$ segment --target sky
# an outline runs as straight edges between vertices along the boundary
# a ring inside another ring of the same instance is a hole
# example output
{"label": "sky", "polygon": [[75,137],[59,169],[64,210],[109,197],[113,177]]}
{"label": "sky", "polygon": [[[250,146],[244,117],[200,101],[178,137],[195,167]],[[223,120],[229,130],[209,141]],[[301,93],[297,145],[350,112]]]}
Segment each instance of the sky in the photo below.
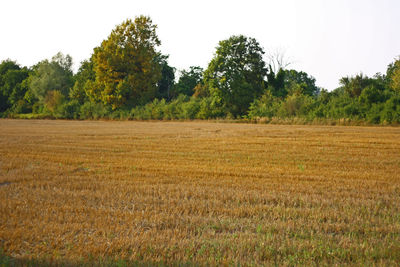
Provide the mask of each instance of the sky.
{"label": "sky", "polygon": [[73,0],[15,0],[2,2],[0,12],[0,60],[11,59],[24,66],[31,66],[44,59],[49,59],[60,51],[73,57],[75,71],[78,69],[81,61],[90,57],[94,48],[107,38],[115,26],[127,19],[142,15],[150,16],[154,24],[158,26],[157,33],[162,43],[158,50],[169,55],[169,64],[179,70],[186,69],[190,66],[199,66],[206,68],[213,56],[219,41],[241,34],[257,39],[266,53],[264,60],[268,61],[268,55],[279,53],[283,55],[290,68],[306,72],[316,78],[318,86],[331,90],[337,88],[341,77],[355,75],[361,72],[370,76],[378,72],[385,73],[388,64],[400,55],[400,0],[241,0],[204,0],[200,1],[180,0],[115,0],[111,1]]}

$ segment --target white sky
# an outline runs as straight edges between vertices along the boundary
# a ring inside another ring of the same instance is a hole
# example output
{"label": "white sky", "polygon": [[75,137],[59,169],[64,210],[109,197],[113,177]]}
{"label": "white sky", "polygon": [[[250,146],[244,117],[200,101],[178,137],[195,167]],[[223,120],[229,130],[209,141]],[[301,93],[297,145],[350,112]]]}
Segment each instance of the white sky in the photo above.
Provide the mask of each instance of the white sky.
{"label": "white sky", "polygon": [[278,50],[285,51],[286,58],[293,63],[290,68],[302,70],[315,77],[318,85],[331,90],[338,86],[338,81],[341,77],[362,72],[368,75],[386,71],[387,65],[400,55],[400,0],[259,0],[238,1],[234,0],[205,0],[199,1],[181,0],[115,0],[111,1],[73,0],[66,1],[62,0],[4,0],[0,6],[0,61],[9,58],[25,66],[30,66],[46,58],[50,58],[60,51],[73,57],[76,70],[82,60],[89,58],[94,48],[107,38],[113,28],[126,19],[141,15],[148,15],[158,27],[158,35],[162,43],[160,49],[162,53],[170,55],[170,65],[180,70],[196,64],[205,68],[212,57],[218,42],[235,34],[243,34],[257,39],[267,53]]}

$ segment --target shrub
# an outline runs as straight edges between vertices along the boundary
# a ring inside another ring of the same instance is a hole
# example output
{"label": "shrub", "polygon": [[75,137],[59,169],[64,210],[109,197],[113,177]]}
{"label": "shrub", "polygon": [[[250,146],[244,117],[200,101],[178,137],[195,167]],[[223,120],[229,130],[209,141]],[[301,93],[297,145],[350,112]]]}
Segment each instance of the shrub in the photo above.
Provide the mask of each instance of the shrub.
{"label": "shrub", "polygon": [[186,119],[195,119],[200,110],[200,101],[196,98],[192,97],[188,102],[182,103],[182,109],[181,118]]}
{"label": "shrub", "polygon": [[12,109],[12,113],[18,114],[25,113],[30,113],[32,111],[32,107],[24,100],[19,100],[13,105]]}
{"label": "shrub", "polygon": [[281,117],[297,117],[306,116],[310,110],[314,102],[313,98],[307,95],[299,94],[295,93],[286,97],[285,101],[282,102],[278,114]]}
{"label": "shrub", "polygon": [[396,95],[386,101],[381,112],[381,122],[388,123],[400,123],[400,96]]}
{"label": "shrub", "polygon": [[44,105],[39,102],[37,102],[33,104],[32,109],[32,113],[37,114],[39,114],[43,113]]}
{"label": "shrub", "polygon": [[205,97],[207,98],[202,98],[200,102],[200,108],[198,113],[196,117],[199,119],[211,119],[220,117],[224,117],[227,115],[224,111],[222,107],[222,105],[218,100],[217,98],[211,97]]}
{"label": "shrub", "polygon": [[366,117],[367,121],[371,123],[378,124],[380,123],[381,119],[381,110],[383,109],[383,105],[381,104],[372,104],[372,105],[368,111],[367,110]]}
{"label": "shrub", "polygon": [[276,116],[280,103],[279,99],[272,96],[270,90],[267,90],[265,94],[259,99],[257,99],[252,103],[250,105],[247,117],[251,119],[266,118],[271,118],[275,116]]}
{"label": "shrub", "polygon": [[80,111],[79,115],[81,119],[97,119],[106,117],[107,114],[109,114],[109,110],[102,104],[100,103],[86,102],[80,107]]}
{"label": "shrub", "polygon": [[70,119],[78,119],[80,116],[80,105],[78,101],[79,100],[73,100],[68,102],[67,102],[62,105],[61,106],[58,111],[58,115],[63,118]]}
{"label": "shrub", "polygon": [[44,102],[47,109],[52,113],[56,113],[57,108],[63,104],[65,98],[63,94],[59,91],[57,90],[53,90],[47,92]]}

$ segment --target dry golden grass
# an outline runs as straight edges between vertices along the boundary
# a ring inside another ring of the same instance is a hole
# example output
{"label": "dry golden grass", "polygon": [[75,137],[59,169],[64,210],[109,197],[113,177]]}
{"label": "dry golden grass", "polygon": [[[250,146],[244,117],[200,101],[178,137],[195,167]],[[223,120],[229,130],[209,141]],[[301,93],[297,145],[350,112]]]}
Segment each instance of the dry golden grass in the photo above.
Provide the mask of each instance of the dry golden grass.
{"label": "dry golden grass", "polygon": [[99,263],[102,259],[123,260],[127,262],[176,264],[189,263],[204,265],[346,265],[398,265],[400,261],[400,128],[257,125],[199,122],[136,122],[0,120],[0,247],[5,255],[18,259],[46,259],[52,262],[71,262],[90,261]]}

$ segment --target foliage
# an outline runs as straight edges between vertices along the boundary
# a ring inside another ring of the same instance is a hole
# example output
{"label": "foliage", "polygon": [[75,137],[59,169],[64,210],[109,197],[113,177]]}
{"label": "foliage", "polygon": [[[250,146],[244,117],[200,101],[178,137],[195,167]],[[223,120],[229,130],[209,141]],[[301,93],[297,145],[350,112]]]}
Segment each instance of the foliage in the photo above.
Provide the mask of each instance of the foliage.
{"label": "foliage", "polygon": [[390,88],[394,91],[398,93],[400,93],[400,56],[395,62],[389,65],[387,74],[389,81]]}
{"label": "foliage", "polygon": [[181,74],[177,83],[174,87],[174,95],[178,95],[182,94],[186,95],[191,96],[195,93],[195,87],[200,84],[202,83],[203,70],[201,67],[197,66],[192,66],[188,69],[190,70],[185,70],[181,71]]}
{"label": "foliage", "polygon": [[312,105],[314,100],[309,96],[303,94],[295,93],[291,95],[288,95],[285,100],[286,101],[283,101],[278,112],[278,116],[281,117],[299,117],[306,116],[310,110],[311,106]]}
{"label": "foliage", "polygon": [[175,76],[175,68],[171,67],[167,62],[168,56],[162,55],[161,54],[157,56],[156,60],[161,68],[161,77],[157,84],[158,92],[158,98],[164,98],[170,100],[173,94],[172,92],[174,84]]}
{"label": "foliage", "polygon": [[0,67],[0,112],[5,111],[10,108],[17,104],[18,101],[23,99],[25,94],[28,89],[26,80],[29,75],[29,71],[26,67],[22,68],[15,62],[10,60],[6,60],[1,62]]}
{"label": "foliage", "polygon": [[83,104],[84,102],[89,100],[89,91],[88,93],[91,83],[95,82],[95,73],[93,69],[93,62],[90,58],[90,60],[84,60],[81,64],[77,73],[74,77],[75,81],[74,85],[71,89],[69,93],[69,97],[72,99],[76,99],[79,103]]}
{"label": "foliage", "polygon": [[69,119],[79,119],[80,117],[80,112],[81,106],[78,100],[70,100],[72,101],[64,102],[58,109],[58,116],[62,118]]}
{"label": "foliage", "polygon": [[44,102],[46,107],[50,112],[55,113],[58,107],[60,107],[63,103],[65,99],[64,95],[59,91],[57,90],[52,90],[47,92]]}
{"label": "foliage", "polygon": [[3,60],[0,64],[0,116],[25,118],[108,119],[164,120],[201,119],[241,119],[255,121],[267,121],[273,123],[324,123],[349,122],[363,124],[400,124],[400,57],[389,64],[385,74],[378,73],[371,77],[361,74],[343,77],[340,81],[340,87],[330,92],[317,86],[315,78],[303,71],[289,69],[283,54],[270,55],[268,67],[263,60],[264,52],[257,40],[242,35],[234,36],[219,42],[215,54],[204,71],[200,66],[192,66],[180,72],[179,78],[175,83],[175,68],[168,63],[168,57],[156,49],[161,43],[156,34],[156,27],[149,17],[141,16],[132,20],[127,20],[117,26],[93,53],[89,59],[82,61],[76,75],[72,71],[72,57],[59,53],[50,60],[43,60],[30,68],[21,66],[11,59]]}
{"label": "foliage", "polygon": [[286,87],[290,87],[290,85],[295,84],[299,85],[302,89],[302,93],[306,95],[313,96],[319,95],[318,94],[320,90],[321,89],[317,87],[315,78],[302,71],[297,71],[292,69],[290,70],[284,70],[284,82]]}
{"label": "foliage", "polygon": [[29,79],[29,88],[34,96],[41,102],[43,102],[48,92],[56,90],[65,96],[68,96],[69,91],[73,84],[72,59],[69,55],[64,56],[62,53],[58,53],[50,61],[46,60],[40,62],[35,66],[33,68],[33,72]]}
{"label": "foliage", "polygon": [[95,82],[89,87],[87,91],[93,100],[102,102],[106,105],[110,105],[114,110],[125,105],[131,105],[144,104],[153,99],[157,94],[157,85],[162,75],[160,66],[157,57],[156,47],[161,44],[156,34],[156,28],[149,17],[139,16],[133,21],[129,19],[119,25],[113,30],[108,38],[102,42],[100,46],[94,49],[93,60],[96,77]]}
{"label": "foliage", "polygon": [[215,54],[204,73],[204,82],[211,94],[221,102],[226,110],[235,117],[240,116],[245,114],[249,107],[251,102],[258,97],[264,92],[265,88],[264,78],[267,73],[263,59],[262,59],[264,52],[257,41],[253,38],[249,38],[242,35],[237,36],[233,36],[226,40],[220,41]]}
{"label": "foliage", "polygon": [[267,74],[268,86],[268,90],[271,91],[272,95],[278,97],[283,98],[287,96],[288,92],[287,93],[287,89],[285,86],[285,72],[284,70],[280,68],[277,73],[274,72],[271,66],[269,66],[269,73]]}
{"label": "foliage", "polygon": [[99,119],[104,118],[111,112],[101,103],[85,102],[80,108],[79,118],[82,119]]}
{"label": "foliage", "polygon": [[279,100],[273,96],[270,90],[267,90],[262,96],[260,99],[257,99],[250,105],[248,113],[248,117],[252,119],[262,118],[262,117],[266,118],[270,118],[276,116],[280,105],[281,104]]}

